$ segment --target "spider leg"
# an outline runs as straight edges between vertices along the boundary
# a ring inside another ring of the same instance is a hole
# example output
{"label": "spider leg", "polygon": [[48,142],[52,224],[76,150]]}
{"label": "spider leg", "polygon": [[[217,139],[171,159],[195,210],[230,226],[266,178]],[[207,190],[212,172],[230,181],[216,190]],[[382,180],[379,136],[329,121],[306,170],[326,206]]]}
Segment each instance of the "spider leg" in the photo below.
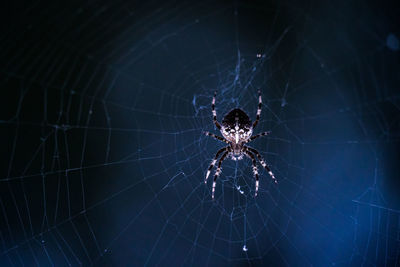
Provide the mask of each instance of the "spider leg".
{"label": "spider leg", "polygon": [[221,125],[220,124],[217,120],[215,106],[216,91],[215,90],[214,95],[212,101],[212,103],[211,108],[212,106],[213,121],[215,125],[218,129],[219,130],[221,129]]}
{"label": "spider leg", "polygon": [[253,130],[255,128],[258,123],[258,122],[260,118],[261,111],[262,105],[262,101],[261,92],[259,89],[258,93],[259,103],[258,102],[257,116],[255,121],[254,122],[252,128],[253,126]]}
{"label": "spider leg", "polygon": [[205,180],[205,183],[207,183],[207,180],[212,169],[214,167],[217,160],[220,154],[225,151],[229,151],[229,147],[224,147],[217,151],[217,152],[208,169],[207,172]]}
{"label": "spider leg", "polygon": [[263,167],[267,170],[269,174],[276,184],[278,183],[277,180],[271,170],[265,162],[261,155],[256,149],[246,146],[244,146],[245,149],[250,151],[254,153],[256,155],[260,162]]}
{"label": "spider leg", "polygon": [[229,144],[229,142],[222,137],[221,137],[209,132],[204,132],[205,135],[210,136],[216,139],[225,143]]}
{"label": "spider leg", "polygon": [[216,181],[219,176],[221,172],[221,165],[222,163],[225,159],[229,152],[230,151],[226,151],[219,160],[217,169],[215,173],[212,187],[212,198],[214,199],[215,188],[216,186]]}
{"label": "spider leg", "polygon": [[265,136],[271,133],[271,131],[266,131],[268,132],[264,132],[253,136],[249,138],[246,142],[247,143],[253,141],[253,140],[258,138],[262,136]]}
{"label": "spider leg", "polygon": [[253,167],[253,173],[256,179],[255,194],[255,196],[257,196],[259,185],[259,179],[258,170],[255,157],[251,152],[246,150],[245,153],[252,161]]}

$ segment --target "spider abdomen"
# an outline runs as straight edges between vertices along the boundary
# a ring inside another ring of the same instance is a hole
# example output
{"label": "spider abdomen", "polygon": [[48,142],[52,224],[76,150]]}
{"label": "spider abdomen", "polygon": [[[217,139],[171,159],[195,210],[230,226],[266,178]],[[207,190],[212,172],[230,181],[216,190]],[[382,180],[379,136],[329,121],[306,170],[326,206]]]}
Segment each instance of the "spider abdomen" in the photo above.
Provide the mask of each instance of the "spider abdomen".
{"label": "spider abdomen", "polygon": [[[233,109],[223,117],[222,123],[221,132],[225,139],[234,144],[238,145],[246,141],[252,134],[252,126],[251,121],[249,117],[243,110],[239,109]],[[240,146],[239,149],[234,149],[236,155],[240,150]]]}
{"label": "spider abdomen", "polygon": [[235,123],[238,122],[240,127],[244,128],[245,127],[250,128],[251,126],[251,121],[248,115],[242,110],[238,108],[231,110],[230,112],[225,115],[222,121],[222,125],[225,127],[233,126],[237,124]]}

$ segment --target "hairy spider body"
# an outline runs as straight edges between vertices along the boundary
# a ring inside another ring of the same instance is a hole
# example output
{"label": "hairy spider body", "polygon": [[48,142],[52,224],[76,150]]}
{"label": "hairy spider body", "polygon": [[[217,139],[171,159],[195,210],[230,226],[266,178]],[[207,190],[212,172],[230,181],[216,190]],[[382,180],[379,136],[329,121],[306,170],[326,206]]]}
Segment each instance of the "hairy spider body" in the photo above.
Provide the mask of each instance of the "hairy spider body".
{"label": "hairy spider body", "polygon": [[252,133],[252,128],[251,121],[247,114],[243,110],[239,109],[235,109],[226,114],[222,122],[221,133],[225,139],[229,142],[233,151],[233,156],[239,157],[243,155],[242,147],[245,142],[251,137]]}
{"label": "hairy spider body", "polygon": [[214,124],[221,133],[223,137],[207,132],[205,134],[228,144],[229,145],[219,150],[218,150],[207,171],[205,182],[206,184],[211,171],[216,164],[219,157],[222,154],[221,158],[219,159],[217,168],[214,177],[212,192],[212,197],[214,200],[216,181],[221,172],[221,165],[228,155],[234,160],[242,160],[244,155],[252,160],[253,169],[253,173],[256,179],[255,196],[257,196],[259,184],[258,169],[255,155],[256,155],[260,163],[267,171],[276,184],[277,181],[272,172],[264,160],[259,152],[255,149],[245,145],[247,143],[259,137],[267,135],[271,132],[265,132],[252,136],[253,130],[256,126],[260,118],[262,103],[261,93],[259,90],[259,100],[256,120],[252,123],[250,117],[241,109],[237,108],[232,110],[225,115],[222,121],[222,126],[217,120],[215,106],[216,91],[212,101],[212,111]]}

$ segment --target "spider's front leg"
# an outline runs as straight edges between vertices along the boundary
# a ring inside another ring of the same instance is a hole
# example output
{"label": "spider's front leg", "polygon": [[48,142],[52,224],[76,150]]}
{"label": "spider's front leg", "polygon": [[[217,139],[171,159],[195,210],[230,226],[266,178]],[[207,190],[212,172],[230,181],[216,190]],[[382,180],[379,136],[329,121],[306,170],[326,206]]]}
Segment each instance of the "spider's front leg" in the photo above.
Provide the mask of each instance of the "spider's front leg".
{"label": "spider's front leg", "polygon": [[229,152],[230,151],[226,151],[219,160],[217,169],[215,173],[212,187],[212,199],[214,199],[215,188],[216,186],[216,181],[219,176],[221,172],[221,165],[222,163],[225,159]]}
{"label": "spider's front leg", "polygon": [[256,155],[259,160],[261,164],[267,171],[276,184],[278,183],[277,180],[271,170],[265,162],[261,155],[256,149],[246,146],[244,146],[245,149],[252,152],[252,153],[256,154]]}
{"label": "spider's front leg", "polygon": [[255,196],[257,196],[259,185],[259,179],[258,170],[255,157],[254,156],[250,151],[246,150],[244,152],[252,161],[253,169],[253,173],[256,179],[255,194]]}
{"label": "spider's front leg", "polygon": [[227,152],[229,151],[229,147],[228,146],[223,148],[222,148],[219,150],[217,152],[208,169],[207,172],[205,180],[205,183],[207,183],[207,180],[213,167],[214,167],[217,160],[220,154],[225,151]]}

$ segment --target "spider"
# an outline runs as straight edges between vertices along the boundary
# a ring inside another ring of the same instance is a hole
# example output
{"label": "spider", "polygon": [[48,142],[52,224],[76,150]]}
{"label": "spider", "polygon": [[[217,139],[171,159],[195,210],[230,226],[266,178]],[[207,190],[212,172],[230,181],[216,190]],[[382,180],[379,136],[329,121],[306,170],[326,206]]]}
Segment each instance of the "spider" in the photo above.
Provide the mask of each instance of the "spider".
{"label": "spider", "polygon": [[209,132],[205,132],[206,135],[228,144],[229,145],[218,150],[207,171],[205,179],[205,184],[220,155],[222,155],[218,162],[218,165],[214,177],[212,188],[212,198],[214,199],[215,188],[216,186],[216,181],[221,172],[221,164],[229,155],[232,160],[241,160],[245,156],[252,160],[253,169],[253,173],[255,177],[255,196],[257,196],[259,185],[259,178],[257,164],[255,155],[256,155],[260,163],[267,171],[276,184],[277,180],[271,170],[265,162],[261,155],[257,150],[246,145],[244,145],[259,137],[268,135],[270,131],[265,132],[252,136],[253,131],[259,121],[261,112],[262,103],[261,92],[258,90],[258,97],[259,101],[258,106],[256,120],[252,123],[248,115],[241,109],[237,108],[232,110],[225,115],[222,121],[222,126],[217,120],[215,105],[216,92],[215,91],[211,106],[213,117],[213,121],[218,130],[220,130],[222,137]]}

